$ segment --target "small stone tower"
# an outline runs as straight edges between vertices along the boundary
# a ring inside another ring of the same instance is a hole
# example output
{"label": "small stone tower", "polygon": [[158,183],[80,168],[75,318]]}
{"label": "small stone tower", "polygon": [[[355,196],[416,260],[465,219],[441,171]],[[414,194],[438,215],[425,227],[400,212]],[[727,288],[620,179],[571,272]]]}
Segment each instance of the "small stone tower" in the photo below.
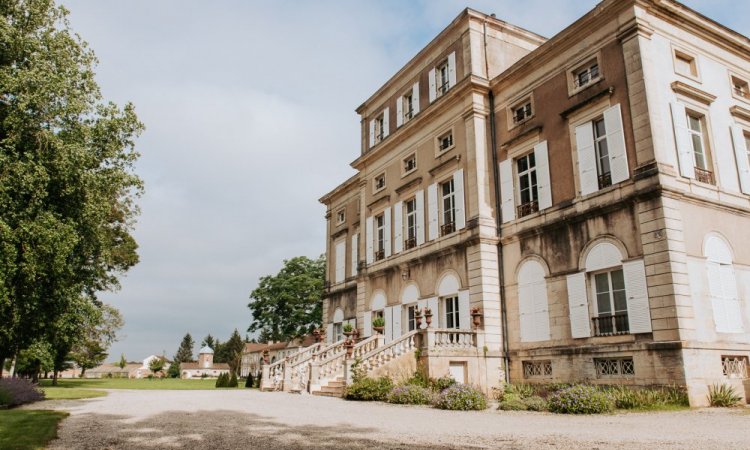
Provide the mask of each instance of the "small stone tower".
{"label": "small stone tower", "polygon": [[199,352],[199,358],[198,360],[200,368],[212,368],[213,364],[214,351],[208,346],[204,346]]}

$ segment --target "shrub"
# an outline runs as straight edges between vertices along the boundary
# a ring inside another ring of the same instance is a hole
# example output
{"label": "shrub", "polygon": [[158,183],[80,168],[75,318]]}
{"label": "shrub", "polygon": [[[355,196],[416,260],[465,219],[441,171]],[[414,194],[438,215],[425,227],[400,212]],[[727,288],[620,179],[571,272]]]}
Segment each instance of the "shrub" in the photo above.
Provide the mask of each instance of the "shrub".
{"label": "shrub", "polygon": [[431,403],[434,395],[430,389],[414,384],[407,384],[393,388],[387,396],[386,401],[390,403],[399,404],[406,404],[425,405]]}
{"label": "shrub", "polygon": [[436,379],[430,379],[430,387],[437,392],[441,392],[446,389],[453,386],[458,382],[450,376],[444,376]]}
{"label": "shrub", "polygon": [[440,409],[453,410],[483,410],[487,408],[487,398],[481,391],[471,386],[460,384],[455,384],[441,392],[437,398],[435,406]]}
{"label": "shrub", "polygon": [[245,384],[245,388],[251,388],[254,386],[254,382],[252,374],[249,373],[246,379]]}
{"label": "shrub", "polygon": [[223,373],[221,374],[220,374],[216,381],[215,387],[218,388],[224,388],[228,387],[229,382],[229,378],[227,373]]}
{"label": "shrub", "polygon": [[349,400],[372,401],[382,401],[386,400],[387,396],[393,387],[392,381],[387,377],[382,377],[377,379],[369,378],[363,378],[354,382],[346,388],[344,398]]}
{"label": "shrub", "polygon": [[372,326],[375,327],[383,327],[385,326],[385,322],[384,318],[380,317],[375,317],[372,321]]}
{"label": "shrub", "polygon": [[10,407],[42,400],[44,399],[44,394],[36,385],[25,379],[15,378],[2,378],[0,381],[0,405]]}
{"label": "shrub", "polygon": [[498,409],[506,411],[524,411],[528,410],[528,407],[523,399],[517,395],[509,393],[504,393],[502,400],[499,404]]}
{"label": "shrub", "polygon": [[234,388],[238,387],[238,380],[236,375],[237,374],[233,372],[230,379],[229,379],[227,387]]}
{"label": "shrub", "polygon": [[508,395],[515,395],[523,399],[531,397],[535,395],[537,390],[535,386],[527,384],[511,384],[506,384],[503,392],[503,396]]}
{"label": "shrub", "polygon": [[668,406],[680,406],[685,407],[689,406],[687,394],[685,390],[675,386],[662,388],[631,388],[624,386],[612,386],[605,389],[615,403],[616,408],[623,409],[656,409]]}
{"label": "shrub", "polygon": [[409,385],[418,386],[424,388],[431,388],[431,380],[426,377],[423,372],[418,370],[412,377],[407,380],[404,384]]}
{"label": "shrub", "polygon": [[742,397],[736,393],[734,387],[726,384],[715,384],[709,387],[709,392],[708,396],[709,402],[712,407],[731,407],[738,406],[742,399]]}
{"label": "shrub", "polygon": [[548,404],[550,411],[557,413],[570,414],[598,414],[607,412],[611,412],[614,408],[614,402],[610,396],[606,393],[601,391],[595,387],[587,385],[574,385],[574,386],[558,391],[550,397]]}
{"label": "shrub", "polygon": [[526,405],[528,410],[533,411],[546,411],[548,408],[548,404],[546,400],[539,396],[534,395],[527,398],[523,399],[524,404]]}

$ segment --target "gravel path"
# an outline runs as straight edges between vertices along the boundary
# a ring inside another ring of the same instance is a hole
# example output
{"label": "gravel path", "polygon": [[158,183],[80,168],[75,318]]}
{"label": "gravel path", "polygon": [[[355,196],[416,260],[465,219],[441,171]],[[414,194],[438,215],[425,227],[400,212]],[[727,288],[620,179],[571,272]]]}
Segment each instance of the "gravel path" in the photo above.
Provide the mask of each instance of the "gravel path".
{"label": "gravel path", "polygon": [[633,413],[599,416],[565,416],[549,414],[487,410],[483,412],[450,412],[421,407],[351,402],[330,398],[252,391],[196,391],[110,390],[107,397],[86,400],[45,402],[44,407],[71,411],[71,416],[63,421],[58,438],[50,444],[52,449],[105,449],[182,448],[196,449],[299,448],[365,449],[369,448],[419,449],[488,448],[515,449],[563,449],[572,448],[595,449],[750,449],[750,409],[723,410],[711,409],[663,413]]}

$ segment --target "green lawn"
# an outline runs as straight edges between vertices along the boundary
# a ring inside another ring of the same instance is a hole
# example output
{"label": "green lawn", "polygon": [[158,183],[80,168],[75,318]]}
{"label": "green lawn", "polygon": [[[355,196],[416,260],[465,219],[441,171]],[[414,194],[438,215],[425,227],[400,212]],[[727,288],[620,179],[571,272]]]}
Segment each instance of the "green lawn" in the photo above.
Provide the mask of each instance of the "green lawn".
{"label": "green lawn", "polygon": [[12,410],[0,410],[0,448],[11,450],[43,449],[48,442],[56,437],[58,424],[62,419],[68,416],[67,412],[51,411],[10,409]]}
{"label": "green lawn", "polygon": [[107,392],[100,390],[88,389],[63,386],[49,386],[41,388],[45,394],[45,400],[60,400],[79,399],[92,398],[106,396]]}
{"label": "green lawn", "polygon": [[[71,389],[75,388],[80,389],[126,389],[149,390],[202,390],[215,389],[216,379],[139,379],[114,378],[110,379],[59,379],[57,390]],[[51,387],[51,380],[42,379],[40,383],[43,388]],[[244,387],[244,383],[240,383],[240,387]]]}

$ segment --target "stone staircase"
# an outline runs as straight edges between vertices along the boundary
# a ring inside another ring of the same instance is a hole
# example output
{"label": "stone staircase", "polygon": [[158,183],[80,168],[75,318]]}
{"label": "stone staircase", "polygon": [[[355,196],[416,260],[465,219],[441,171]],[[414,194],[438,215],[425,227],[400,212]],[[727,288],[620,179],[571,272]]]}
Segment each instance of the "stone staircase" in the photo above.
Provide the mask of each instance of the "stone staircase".
{"label": "stone staircase", "polygon": [[325,385],[321,386],[320,390],[313,391],[311,395],[330,397],[343,397],[346,386],[343,376],[341,376],[328,381]]}

